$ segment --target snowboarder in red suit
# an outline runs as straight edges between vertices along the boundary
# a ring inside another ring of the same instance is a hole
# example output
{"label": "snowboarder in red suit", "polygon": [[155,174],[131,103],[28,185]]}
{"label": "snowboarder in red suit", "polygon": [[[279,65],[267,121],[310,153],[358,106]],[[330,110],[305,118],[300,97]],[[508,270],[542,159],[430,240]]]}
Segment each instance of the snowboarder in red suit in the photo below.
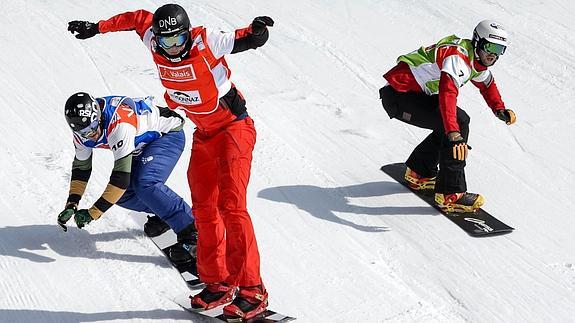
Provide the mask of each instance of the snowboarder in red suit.
{"label": "snowboarder in red suit", "polygon": [[170,109],[182,109],[197,127],[193,136],[192,152],[187,175],[192,197],[192,209],[198,230],[197,261],[199,277],[207,285],[200,293],[192,297],[192,307],[208,309],[231,302],[224,307],[224,314],[231,319],[249,319],[263,312],[267,308],[268,296],[260,275],[260,259],[252,222],[246,206],[246,192],[251,170],[252,153],[256,140],[256,132],[253,121],[247,113],[244,97],[230,80],[230,70],[224,56],[256,48],[265,44],[269,36],[267,27],[275,23],[267,16],[256,17],[248,27],[229,32],[208,29],[201,26],[191,26],[187,13],[180,5],[166,4],[157,9],[154,14],[144,10],[123,13],[95,23],[84,21],[71,21],[68,28],[78,39],[85,39],[103,33],[134,30],[150,51],[158,70],[160,80],[166,90],[164,97]]}

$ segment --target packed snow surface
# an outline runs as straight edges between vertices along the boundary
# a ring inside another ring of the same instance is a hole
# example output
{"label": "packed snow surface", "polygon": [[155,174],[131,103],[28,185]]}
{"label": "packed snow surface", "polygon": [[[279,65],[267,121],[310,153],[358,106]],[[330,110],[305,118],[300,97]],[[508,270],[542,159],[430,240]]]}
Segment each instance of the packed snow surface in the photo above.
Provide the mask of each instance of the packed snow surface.
{"label": "packed snow surface", "polygon": [[[270,295],[270,308],[298,318],[298,322],[569,322],[575,319],[575,151],[575,32],[575,3],[565,0],[479,1],[340,0],[242,1],[198,0],[178,2],[187,10],[193,23],[228,31],[247,26],[255,16],[268,15],[276,20],[268,43],[260,49],[228,56],[234,82],[245,96],[258,131],[248,201],[259,244],[263,278]],[[68,20],[100,21],[119,13],[143,8],[153,12],[163,1],[90,1],[4,0],[0,14],[0,104],[2,113],[0,131],[0,260],[0,322],[151,322],[202,321],[171,302],[188,289],[160,252],[121,207],[115,207],[81,231],[73,226],[64,234],[55,223],[67,197],[73,151],[72,138],[63,116],[63,104],[72,93],[86,91],[98,97],[115,94],[137,97],[155,95],[161,103],[163,91],[152,59],[135,32],[110,33],[80,42],[66,31]],[[517,123],[508,127],[495,117],[472,84],[461,89],[457,104],[471,116],[470,155],[466,168],[469,191],[485,195],[485,209],[517,230],[509,235],[477,239],[467,234],[382,172],[380,165],[403,161],[428,132],[388,118],[378,98],[378,89],[385,83],[381,75],[395,65],[395,57],[453,34],[469,38],[475,25],[484,18],[497,20],[509,30],[511,45],[492,70],[507,107],[517,112]],[[112,167],[112,153],[100,149],[95,155],[94,170],[81,207],[89,207],[101,195]],[[187,149],[167,183],[190,202],[186,176],[193,126],[187,123]]]}

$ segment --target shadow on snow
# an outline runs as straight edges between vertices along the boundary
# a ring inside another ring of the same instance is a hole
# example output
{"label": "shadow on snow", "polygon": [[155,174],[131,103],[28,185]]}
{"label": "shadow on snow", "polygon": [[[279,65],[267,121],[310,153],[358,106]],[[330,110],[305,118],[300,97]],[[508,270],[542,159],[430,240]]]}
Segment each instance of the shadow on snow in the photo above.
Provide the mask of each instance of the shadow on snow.
{"label": "shadow on snow", "polygon": [[25,226],[17,226],[0,227],[0,255],[16,257],[29,260],[33,262],[46,263],[55,261],[55,259],[50,257],[38,254],[36,251],[51,250],[62,256],[69,257],[75,257],[93,259],[110,259],[128,262],[151,263],[164,267],[171,267],[166,258],[162,256],[149,256],[122,254],[98,250],[96,244],[99,242],[106,242],[124,239],[134,239],[139,234],[143,234],[138,230],[131,230],[91,234],[85,230],[76,230],[72,229],[65,233],[56,225],[27,225]]}
{"label": "shadow on snow", "polygon": [[341,187],[327,188],[305,185],[282,186],[261,190],[257,196],[272,201],[292,204],[299,208],[320,219],[349,226],[358,230],[368,232],[375,232],[388,231],[388,227],[370,226],[361,225],[338,217],[334,212],[374,215],[437,215],[438,213],[431,207],[426,206],[408,207],[385,206],[375,207],[362,206],[350,204],[349,198],[365,198],[382,196],[403,193],[411,193],[399,183],[393,182],[373,182],[361,184]]}

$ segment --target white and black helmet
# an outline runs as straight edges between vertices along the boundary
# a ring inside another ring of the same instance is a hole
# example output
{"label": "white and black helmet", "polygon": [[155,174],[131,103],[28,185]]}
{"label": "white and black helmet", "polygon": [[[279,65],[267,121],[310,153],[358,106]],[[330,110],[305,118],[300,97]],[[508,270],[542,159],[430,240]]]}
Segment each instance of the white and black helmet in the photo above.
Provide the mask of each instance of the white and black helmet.
{"label": "white and black helmet", "polygon": [[64,112],[66,120],[70,128],[75,132],[81,135],[88,135],[96,131],[99,126],[101,115],[101,109],[98,103],[90,94],[83,92],[78,92],[69,97],[65,104],[65,110]]}
{"label": "white and black helmet", "polygon": [[508,45],[508,34],[504,27],[495,21],[489,20],[482,20],[475,28],[473,34],[472,43],[475,50],[483,50],[489,53],[495,54],[499,56],[504,53]]}

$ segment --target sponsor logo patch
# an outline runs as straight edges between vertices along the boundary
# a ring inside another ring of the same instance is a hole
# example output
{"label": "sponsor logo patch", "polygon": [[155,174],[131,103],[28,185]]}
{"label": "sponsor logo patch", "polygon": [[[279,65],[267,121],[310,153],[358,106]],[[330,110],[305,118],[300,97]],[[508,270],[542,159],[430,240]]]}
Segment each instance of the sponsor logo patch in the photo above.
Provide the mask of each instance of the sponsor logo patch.
{"label": "sponsor logo patch", "polygon": [[489,38],[495,39],[503,41],[504,41],[508,40],[504,37],[497,35],[493,34],[489,34]]}
{"label": "sponsor logo patch", "polygon": [[412,116],[410,113],[404,112],[402,114],[402,119],[406,121],[410,121],[411,120],[411,116]]}
{"label": "sponsor logo patch", "polygon": [[179,82],[183,82],[192,80],[196,80],[196,76],[192,65],[188,65],[179,67],[169,67],[161,65],[158,65],[159,75],[161,79],[169,81]]}
{"label": "sponsor logo patch", "polygon": [[160,28],[171,27],[177,25],[177,21],[176,17],[173,17],[169,16],[165,19],[163,19],[159,20],[159,26]]}
{"label": "sponsor logo patch", "polygon": [[141,160],[143,164],[146,164],[152,161],[155,158],[152,156],[148,156],[146,157],[142,157]]}
{"label": "sponsor logo patch", "polygon": [[473,218],[469,218],[465,217],[464,220],[475,224],[473,225],[480,231],[487,232],[491,232],[494,230],[490,226],[485,223],[485,221],[479,219]]}
{"label": "sponsor logo patch", "polygon": [[181,104],[188,105],[197,105],[202,103],[201,97],[200,96],[199,91],[195,90],[196,91],[186,91],[168,90],[168,93],[171,99],[176,102]]}

